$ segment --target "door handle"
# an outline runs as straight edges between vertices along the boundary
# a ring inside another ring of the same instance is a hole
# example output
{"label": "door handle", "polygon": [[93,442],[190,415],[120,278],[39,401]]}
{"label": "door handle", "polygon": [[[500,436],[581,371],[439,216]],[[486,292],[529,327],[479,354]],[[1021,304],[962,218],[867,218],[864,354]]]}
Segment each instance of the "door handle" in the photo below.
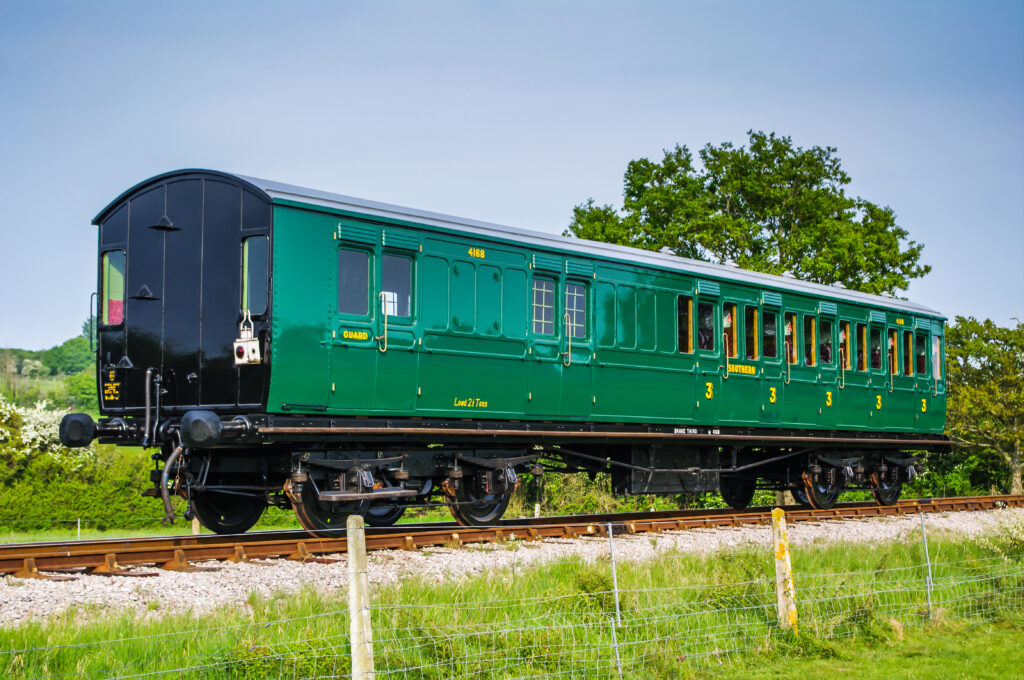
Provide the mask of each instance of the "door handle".
{"label": "door handle", "polygon": [[571,319],[570,315],[567,311],[563,316],[563,320],[565,325],[565,330],[567,341],[567,351],[562,354],[566,357],[563,362],[564,366],[571,366],[572,358],[572,336]]}
{"label": "door handle", "polygon": [[385,353],[387,351],[388,341],[388,320],[386,294],[383,290],[378,296],[382,302],[383,330],[383,334],[374,338],[378,341],[378,349],[381,353]]}

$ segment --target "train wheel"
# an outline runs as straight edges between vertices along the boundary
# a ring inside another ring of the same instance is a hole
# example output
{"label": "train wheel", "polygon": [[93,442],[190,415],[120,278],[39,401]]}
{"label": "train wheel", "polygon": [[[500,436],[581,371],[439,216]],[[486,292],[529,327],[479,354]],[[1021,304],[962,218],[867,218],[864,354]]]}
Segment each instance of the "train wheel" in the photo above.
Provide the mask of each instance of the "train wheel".
{"label": "train wheel", "polygon": [[367,525],[378,527],[384,527],[394,525],[404,514],[406,507],[401,505],[387,505],[374,503],[363,514]]}
{"label": "train wheel", "polygon": [[740,510],[747,508],[750,504],[753,498],[755,491],[755,482],[754,478],[737,477],[729,476],[720,476],[720,492],[723,499],[728,505],[735,509]]}
{"label": "train wheel", "polygon": [[833,507],[836,503],[841,489],[835,484],[822,481],[814,482],[810,472],[805,472],[803,476],[804,480],[804,492],[811,507],[817,509],[827,509]]}
{"label": "train wheel", "polygon": [[886,481],[883,474],[876,473],[871,476],[872,485],[872,495],[877,503],[884,506],[890,506],[895,505],[898,501],[902,492],[902,483],[899,482],[893,483]]}
{"label": "train wheel", "polygon": [[792,489],[792,494],[797,503],[802,506],[809,507],[811,505],[806,492],[802,488]]}
{"label": "train wheel", "polygon": [[476,494],[471,487],[477,486],[476,480],[468,479],[462,479],[454,489],[454,493],[449,494],[449,509],[456,522],[465,526],[484,526],[491,525],[499,521],[504,513],[511,499],[511,493],[498,494],[494,493]]}
{"label": "train wheel", "polygon": [[261,497],[206,492],[192,496],[191,508],[202,525],[218,534],[236,534],[243,533],[257,523],[266,508],[266,501]]}
{"label": "train wheel", "polygon": [[327,537],[338,536],[346,527],[347,519],[350,515],[357,514],[364,515],[367,504],[363,501],[335,502],[322,502],[318,500],[316,488],[311,484],[307,483],[302,485],[302,491],[297,501],[291,493],[292,505],[299,522],[310,534],[321,537]]}

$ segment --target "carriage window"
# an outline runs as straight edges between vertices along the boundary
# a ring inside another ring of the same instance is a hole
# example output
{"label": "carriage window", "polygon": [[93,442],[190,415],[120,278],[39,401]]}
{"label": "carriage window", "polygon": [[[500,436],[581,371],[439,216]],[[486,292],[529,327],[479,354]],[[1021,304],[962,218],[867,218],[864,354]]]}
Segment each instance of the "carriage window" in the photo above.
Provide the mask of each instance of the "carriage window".
{"label": "carriage window", "polygon": [[243,311],[247,310],[254,316],[262,314],[267,310],[267,289],[268,279],[267,238],[263,236],[256,236],[244,239],[242,246],[242,294],[241,307]]}
{"label": "carriage window", "polygon": [[680,295],[677,300],[678,332],[678,340],[679,352],[684,353],[691,353],[693,349],[693,302],[691,297]]}
{"label": "carriage window", "polygon": [[794,339],[794,331],[796,324],[796,313],[785,313],[784,346],[787,362],[791,364],[795,364],[797,360],[796,358],[797,354]]}
{"label": "carriage window", "polygon": [[364,315],[368,314],[369,280],[369,256],[367,252],[347,249],[339,249],[338,310],[342,314]]}
{"label": "carriage window", "polygon": [[816,319],[812,316],[804,316],[804,358],[806,366],[814,366],[816,363]]}
{"label": "carriage window", "polygon": [[850,323],[844,321],[840,323],[840,361],[844,369],[850,369],[852,365],[851,361],[850,346],[851,339],[850,336]]}
{"label": "carriage window", "polygon": [[887,341],[888,343],[887,357],[888,363],[888,369],[891,375],[894,375],[898,373],[898,348],[897,344],[898,340],[898,331],[889,329]]}
{"label": "carriage window", "polygon": [[407,257],[385,254],[382,259],[382,312],[388,316],[411,317],[411,260]]}
{"label": "carriage window", "polygon": [[124,294],[125,290],[124,271],[125,258],[123,250],[103,252],[101,269],[102,275],[101,288],[101,299],[102,309],[100,315],[100,324],[105,325],[118,325],[124,321]]}
{"label": "carriage window", "polygon": [[868,367],[867,362],[867,328],[865,324],[857,324],[857,346],[856,350],[857,354],[857,370],[862,371],[866,371]]}
{"label": "carriage window", "polygon": [[714,315],[713,305],[709,303],[698,303],[698,349],[703,350],[715,350]]}
{"label": "carriage window", "polygon": [[916,368],[916,372],[920,375],[925,375],[927,372],[927,354],[928,344],[926,335],[918,334],[916,338],[915,346]]}
{"label": "carriage window", "polygon": [[766,312],[764,315],[762,334],[763,342],[763,350],[765,358],[773,358],[777,357],[777,314],[773,312]]}
{"label": "carriage window", "polygon": [[750,305],[745,308],[745,341],[746,358],[749,360],[756,360],[759,358],[758,337],[758,308]]}
{"label": "carriage window", "polygon": [[902,349],[903,359],[903,369],[906,376],[914,376],[913,354],[914,346],[914,337],[912,331],[904,331],[903,336],[903,345]]}
{"label": "carriage window", "polygon": [[871,329],[870,334],[870,364],[872,369],[882,369],[882,364],[881,329]]}
{"label": "carriage window", "polygon": [[942,378],[941,367],[941,340],[939,336],[932,336],[932,376],[934,380],[938,380]]}
{"label": "carriage window", "polygon": [[554,335],[554,281],[546,279],[535,278],[533,282],[533,301],[532,305],[533,333],[541,335]]}
{"label": "carriage window", "polygon": [[584,285],[573,283],[565,283],[565,310],[568,317],[568,336],[574,338],[584,338],[586,334],[586,315],[585,311],[586,305],[585,289]]}
{"label": "carriage window", "polygon": [[822,364],[832,364],[833,360],[832,333],[832,322],[823,320],[820,325],[819,356]]}
{"label": "carriage window", "polygon": [[727,356],[733,358],[737,357],[737,329],[738,321],[736,317],[736,305],[731,303],[725,303],[723,306],[723,333],[725,337],[725,347]]}

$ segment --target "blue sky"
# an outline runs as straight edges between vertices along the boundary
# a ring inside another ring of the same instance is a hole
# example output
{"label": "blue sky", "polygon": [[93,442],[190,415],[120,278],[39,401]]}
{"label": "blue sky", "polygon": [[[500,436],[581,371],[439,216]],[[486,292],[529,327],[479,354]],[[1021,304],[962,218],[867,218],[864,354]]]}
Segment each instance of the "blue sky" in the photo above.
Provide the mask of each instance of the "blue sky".
{"label": "blue sky", "polygon": [[910,286],[908,297],[948,314],[988,317],[1004,325],[1024,316],[1024,3],[1016,2],[705,2],[173,2],[0,2],[0,346],[49,347],[78,332],[95,285],[95,213],[123,190],[153,174],[186,166],[219,169],[558,234],[567,224],[573,206],[591,197],[601,203],[621,203],[622,174],[629,159],[660,156],[665,147],[744,140],[750,128],[790,135],[798,146],[833,145],[852,179],[851,193],[894,208],[900,223],[920,243],[934,272]]}

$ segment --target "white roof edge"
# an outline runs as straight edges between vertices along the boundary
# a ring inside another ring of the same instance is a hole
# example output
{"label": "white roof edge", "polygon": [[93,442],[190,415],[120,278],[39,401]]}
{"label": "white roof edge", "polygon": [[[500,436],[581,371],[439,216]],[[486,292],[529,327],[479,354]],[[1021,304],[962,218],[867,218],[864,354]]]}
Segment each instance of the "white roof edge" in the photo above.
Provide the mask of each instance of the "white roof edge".
{"label": "white roof edge", "polygon": [[931,316],[942,319],[948,318],[939,312],[913,302],[775,275],[635,248],[544,233],[379,202],[262,179],[238,175],[242,179],[260,188],[273,198],[299,201],[330,208],[361,212],[378,217],[420,222],[424,224],[499,238],[513,237],[523,242],[542,247],[573,251],[583,254],[605,257],[694,274],[714,277],[814,295],[827,295],[831,298]]}

